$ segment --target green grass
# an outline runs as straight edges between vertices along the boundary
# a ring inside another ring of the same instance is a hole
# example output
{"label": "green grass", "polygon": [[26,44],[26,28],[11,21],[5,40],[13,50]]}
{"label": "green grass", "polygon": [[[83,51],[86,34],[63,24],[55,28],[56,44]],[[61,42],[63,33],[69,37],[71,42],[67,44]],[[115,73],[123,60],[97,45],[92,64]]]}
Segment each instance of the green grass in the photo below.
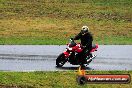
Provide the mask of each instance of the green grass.
{"label": "green grass", "polygon": [[65,44],[69,43],[64,39],[58,39],[52,38],[54,39],[50,38],[51,39],[47,38],[43,38],[39,37],[41,38],[29,37],[31,38],[25,37],[16,37],[2,38],[1,36],[0,40],[0,44],[5,45],[3,44],[8,45],[20,45],[24,44],[25,45],[30,45],[28,44],[33,45],[43,45],[43,44],[47,45],[51,44],[49,45],[61,45],[65,43]]}
{"label": "green grass", "polygon": [[[1,36],[0,40],[0,44],[5,45],[3,44],[8,45],[23,45],[21,44],[28,45],[43,45],[43,44],[47,45],[51,44],[49,45],[60,45],[67,44],[69,40],[70,39],[63,39],[61,38],[62,39],[49,38],[51,39],[45,38],[40,38],[42,37],[38,38],[33,38],[35,37],[31,38],[33,37],[29,38],[27,37],[22,37],[18,38],[20,37],[16,37],[2,38]],[[107,39],[107,36],[101,39],[99,38],[98,40],[98,37],[95,41],[94,39],[94,43],[98,44],[109,45],[113,45],[111,44],[118,45],[120,44],[121,45],[127,45],[132,44],[132,38],[122,37],[115,37],[117,36],[113,37],[109,37],[109,35]],[[79,42],[78,40],[77,42]]]}
{"label": "green grass", "polygon": [[132,1],[130,0],[32,0],[0,0],[0,44],[32,44],[36,45],[39,44],[60,44],[58,45],[65,44],[68,40],[69,38],[75,36],[80,30],[83,25],[88,25],[90,29],[90,30],[94,35],[95,42],[97,42],[100,44],[132,44],[132,40],[131,42],[132,36],[132,15],[131,17],[132,11],[132,5],[131,7]]}
{"label": "green grass", "polygon": [[[76,80],[77,74],[77,72],[75,71],[65,71],[61,72],[63,71],[57,72],[59,71],[52,72],[48,71],[50,72],[0,72],[0,87],[3,88],[11,87],[16,88],[83,88],[81,87],[86,88],[131,88],[132,86],[132,82],[129,84],[87,84],[82,86],[77,84]],[[87,71],[87,74],[130,74],[132,78],[132,71]]]}

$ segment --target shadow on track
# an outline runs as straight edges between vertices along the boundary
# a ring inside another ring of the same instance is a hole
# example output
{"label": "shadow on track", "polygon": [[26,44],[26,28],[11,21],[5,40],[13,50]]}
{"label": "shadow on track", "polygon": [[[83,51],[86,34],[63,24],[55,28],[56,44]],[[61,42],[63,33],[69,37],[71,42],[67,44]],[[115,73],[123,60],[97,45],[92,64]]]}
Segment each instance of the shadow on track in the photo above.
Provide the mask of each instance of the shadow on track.
{"label": "shadow on track", "polygon": [[[64,70],[78,70],[80,68],[78,67],[56,67],[57,69]],[[95,70],[89,67],[85,67],[86,70]]]}

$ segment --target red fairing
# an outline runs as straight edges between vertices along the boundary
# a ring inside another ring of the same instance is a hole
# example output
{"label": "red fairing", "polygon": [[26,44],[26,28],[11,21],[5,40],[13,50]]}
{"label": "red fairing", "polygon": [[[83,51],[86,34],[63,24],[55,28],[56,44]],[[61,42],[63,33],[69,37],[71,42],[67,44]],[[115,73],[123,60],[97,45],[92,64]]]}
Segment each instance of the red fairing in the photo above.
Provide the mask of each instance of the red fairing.
{"label": "red fairing", "polygon": [[90,51],[91,52],[95,52],[93,51],[97,50],[98,46],[98,44],[95,45],[97,46]]}
{"label": "red fairing", "polygon": [[77,52],[79,52],[77,53],[82,52],[82,47],[81,49],[80,44],[75,45],[77,46],[72,47],[73,51]]}
{"label": "red fairing", "polygon": [[70,56],[71,55],[67,52],[65,51],[63,52],[66,58]]}

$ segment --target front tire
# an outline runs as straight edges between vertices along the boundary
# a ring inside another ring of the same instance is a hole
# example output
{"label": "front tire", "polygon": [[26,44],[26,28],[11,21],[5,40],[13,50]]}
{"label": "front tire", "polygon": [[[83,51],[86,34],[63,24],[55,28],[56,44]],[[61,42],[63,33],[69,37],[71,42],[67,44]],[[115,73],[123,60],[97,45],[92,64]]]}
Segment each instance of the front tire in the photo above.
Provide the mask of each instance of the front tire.
{"label": "front tire", "polygon": [[62,67],[66,62],[66,61],[65,57],[63,53],[61,53],[56,60],[56,66],[58,67]]}

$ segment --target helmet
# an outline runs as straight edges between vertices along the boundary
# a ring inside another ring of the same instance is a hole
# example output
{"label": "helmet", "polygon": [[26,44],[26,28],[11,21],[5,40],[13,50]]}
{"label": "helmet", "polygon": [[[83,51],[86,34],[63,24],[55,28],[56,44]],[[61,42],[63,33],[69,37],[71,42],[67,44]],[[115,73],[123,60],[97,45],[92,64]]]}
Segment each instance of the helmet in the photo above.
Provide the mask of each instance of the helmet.
{"label": "helmet", "polygon": [[89,30],[88,26],[83,26],[81,30],[82,35],[83,34],[88,32]]}

